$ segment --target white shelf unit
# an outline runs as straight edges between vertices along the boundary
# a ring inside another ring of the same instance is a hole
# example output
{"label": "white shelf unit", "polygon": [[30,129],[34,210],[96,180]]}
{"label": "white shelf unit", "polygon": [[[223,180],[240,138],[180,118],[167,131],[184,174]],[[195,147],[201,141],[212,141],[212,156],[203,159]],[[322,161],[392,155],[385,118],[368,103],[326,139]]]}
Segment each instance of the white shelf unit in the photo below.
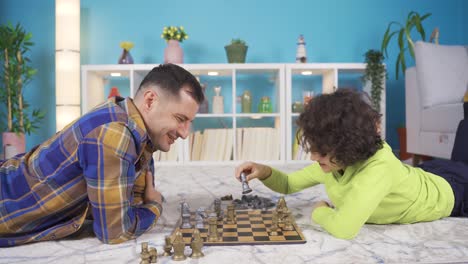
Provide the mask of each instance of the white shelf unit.
{"label": "white shelf unit", "polygon": [[[286,76],[286,114],[286,160],[288,163],[301,162],[310,162],[307,155],[301,155],[294,151],[294,141],[296,129],[295,121],[300,114],[292,112],[292,104],[298,100],[302,102],[302,91],[314,91],[315,95],[322,93],[329,93],[333,92],[338,88],[355,88],[364,90],[370,95],[371,82],[362,83],[361,78],[365,71],[366,64],[362,63],[307,63],[303,64],[286,64],[285,68]],[[386,107],[385,86],[385,79],[384,81],[384,90],[382,91],[381,104],[382,123],[381,130],[382,138],[385,138],[385,111]]]}
{"label": "white shelf unit", "polygon": [[[200,82],[207,85],[206,95],[211,107],[214,86],[221,86],[224,99],[224,114],[212,114],[210,106],[210,113],[200,113],[195,116],[193,133],[204,128],[199,127],[208,121],[207,129],[214,123],[223,124],[228,123],[227,128],[232,130],[232,145],[232,157],[223,163],[234,163],[242,161],[242,153],[238,152],[240,128],[246,130],[259,124],[263,126],[274,128],[278,134],[276,142],[271,144],[277,152],[278,156],[271,159],[258,159],[250,156],[249,160],[268,163],[284,163],[286,159],[285,123],[285,69],[284,64],[182,64],[181,66],[200,78]],[[135,64],[131,65],[82,65],[82,115],[107,99],[106,93],[116,80],[125,86],[123,95],[133,97],[143,79],[150,70],[159,65],[155,64]],[[193,161],[191,157],[192,149],[192,141],[188,138],[184,140],[178,140],[171,150],[173,154],[171,161],[158,162],[158,164],[172,165],[187,164],[220,164],[213,157],[202,160]],[[241,95],[244,90],[249,90],[252,94],[252,113],[241,113],[237,97]],[[273,105],[273,113],[256,113],[259,98],[269,94]],[[258,130],[251,139],[249,146],[263,139]],[[258,146],[254,148],[259,153],[264,151],[271,152],[270,145],[264,146]],[[204,148],[211,151],[217,149],[211,140]],[[111,77],[116,74],[120,74],[120,77]],[[221,125],[214,128],[226,128]],[[216,72],[216,76],[211,75]],[[154,154],[156,159],[158,154]]]}

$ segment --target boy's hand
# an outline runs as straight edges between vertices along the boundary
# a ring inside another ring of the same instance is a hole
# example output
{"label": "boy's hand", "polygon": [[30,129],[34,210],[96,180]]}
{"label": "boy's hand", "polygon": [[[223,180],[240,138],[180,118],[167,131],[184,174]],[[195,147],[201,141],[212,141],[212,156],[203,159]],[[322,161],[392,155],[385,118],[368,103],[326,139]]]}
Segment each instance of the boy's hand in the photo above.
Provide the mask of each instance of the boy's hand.
{"label": "boy's hand", "polygon": [[241,172],[245,172],[246,174],[246,180],[249,181],[253,179],[257,178],[261,180],[265,180],[267,178],[271,175],[272,171],[270,167],[265,165],[252,162],[244,162],[235,169],[235,176],[239,182],[240,180],[241,182],[240,177]]}
{"label": "boy's hand", "polygon": [[162,197],[161,193],[156,190],[153,185],[153,176],[151,172],[149,170],[146,175],[146,182],[144,196],[144,202],[147,203],[151,201],[155,201],[159,204],[162,205]]}

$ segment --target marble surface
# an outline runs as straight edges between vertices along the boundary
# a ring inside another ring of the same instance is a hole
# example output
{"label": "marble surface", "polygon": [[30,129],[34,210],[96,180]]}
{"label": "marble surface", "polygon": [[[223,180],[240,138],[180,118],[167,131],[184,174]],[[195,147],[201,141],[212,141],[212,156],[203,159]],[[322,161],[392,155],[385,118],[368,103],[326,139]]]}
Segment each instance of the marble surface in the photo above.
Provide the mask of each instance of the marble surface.
{"label": "marble surface", "polygon": [[[348,241],[334,238],[310,220],[311,204],[315,201],[326,198],[323,186],[317,186],[286,197],[287,205],[292,211],[307,240],[307,244],[293,245],[225,246],[216,246],[204,247],[205,258],[197,259],[188,259],[179,263],[346,263],[468,263],[468,218],[448,218],[432,222],[407,225],[365,225],[355,239]],[[92,236],[92,232],[85,232],[74,238],[51,242],[43,242],[10,248],[0,248],[0,263],[140,263],[141,242],[149,242],[149,246],[156,247],[160,256],[164,243],[164,236],[171,233],[179,216],[179,202],[184,198],[192,209],[202,206],[208,207],[214,199],[229,194],[236,198],[241,198],[241,184],[233,178],[234,165],[211,166],[185,166],[162,167],[156,169],[156,180],[158,187],[165,197],[164,213],[157,226],[137,239],[116,245],[105,245]],[[250,185],[256,195],[277,200],[279,195],[269,190],[257,181],[252,181]],[[285,171],[292,171],[304,166],[296,164],[276,167]],[[158,263],[173,263],[170,257],[159,256]],[[186,246],[186,254],[190,254],[190,248]]]}

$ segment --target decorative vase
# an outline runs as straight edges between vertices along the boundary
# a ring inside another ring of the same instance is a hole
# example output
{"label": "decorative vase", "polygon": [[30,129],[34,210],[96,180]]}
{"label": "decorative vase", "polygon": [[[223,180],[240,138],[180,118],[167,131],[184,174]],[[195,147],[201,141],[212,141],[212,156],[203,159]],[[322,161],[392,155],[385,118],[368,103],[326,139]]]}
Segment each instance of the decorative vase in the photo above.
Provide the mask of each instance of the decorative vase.
{"label": "decorative vase", "polygon": [[183,63],[183,50],[180,45],[179,41],[175,40],[169,40],[167,45],[164,51],[164,63],[168,63],[181,64]]}
{"label": "decorative vase", "polygon": [[12,132],[5,132],[3,133],[2,134],[2,147],[4,154],[4,158],[7,159],[13,157],[18,154],[26,152],[25,151],[25,137],[23,133],[19,133],[19,134]]}
{"label": "decorative vase", "polygon": [[251,113],[252,98],[251,97],[250,91],[246,90],[242,95],[241,104],[241,109],[242,113]]}
{"label": "decorative vase", "polygon": [[133,64],[134,62],[132,57],[130,53],[130,52],[125,49],[123,49],[122,53],[118,61],[118,64]]}

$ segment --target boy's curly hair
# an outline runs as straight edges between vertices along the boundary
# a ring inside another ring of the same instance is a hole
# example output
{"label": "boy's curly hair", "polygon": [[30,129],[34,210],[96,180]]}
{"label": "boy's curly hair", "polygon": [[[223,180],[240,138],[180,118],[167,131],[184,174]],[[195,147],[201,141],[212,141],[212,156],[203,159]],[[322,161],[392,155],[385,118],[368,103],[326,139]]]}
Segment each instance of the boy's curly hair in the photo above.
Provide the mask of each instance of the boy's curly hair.
{"label": "boy's curly hair", "polygon": [[357,162],[365,160],[375,154],[378,149],[382,148],[383,144],[378,127],[380,123],[381,115],[371,107],[369,97],[364,93],[351,89],[339,89],[335,92],[330,94],[323,94],[311,100],[300,115],[297,121],[299,129],[296,135],[299,142],[304,149],[309,152],[316,152],[324,156],[329,154],[331,161],[344,167],[352,165]]}

